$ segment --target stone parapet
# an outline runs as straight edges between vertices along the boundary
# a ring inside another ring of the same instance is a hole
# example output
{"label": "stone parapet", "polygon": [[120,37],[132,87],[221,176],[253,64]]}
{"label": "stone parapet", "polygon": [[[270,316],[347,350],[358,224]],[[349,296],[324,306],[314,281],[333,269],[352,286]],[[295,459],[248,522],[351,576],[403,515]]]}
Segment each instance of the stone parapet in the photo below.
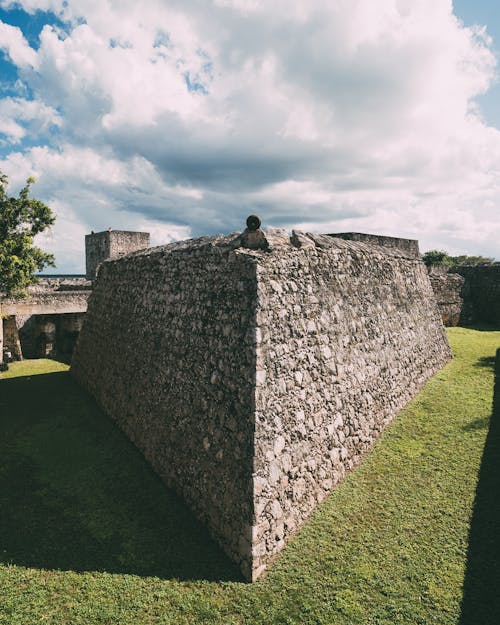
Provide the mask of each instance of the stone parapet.
{"label": "stone parapet", "polygon": [[464,299],[466,295],[464,286],[465,282],[464,278],[460,275],[453,273],[448,273],[442,271],[429,271],[429,278],[442,320],[445,326],[457,326],[466,322],[470,315],[470,306]]}
{"label": "stone parapet", "polygon": [[348,232],[346,233],[334,233],[327,235],[329,236],[354,241],[361,242],[380,247],[388,248],[394,250],[398,250],[410,257],[416,258],[420,258],[418,240],[393,237],[381,235],[352,232]]}
{"label": "stone parapet", "polygon": [[492,263],[494,264],[476,265],[461,265],[455,266],[450,269],[451,273],[459,274],[465,281],[465,301],[468,306],[468,322],[483,322],[492,324],[497,326],[500,325],[500,263]]}

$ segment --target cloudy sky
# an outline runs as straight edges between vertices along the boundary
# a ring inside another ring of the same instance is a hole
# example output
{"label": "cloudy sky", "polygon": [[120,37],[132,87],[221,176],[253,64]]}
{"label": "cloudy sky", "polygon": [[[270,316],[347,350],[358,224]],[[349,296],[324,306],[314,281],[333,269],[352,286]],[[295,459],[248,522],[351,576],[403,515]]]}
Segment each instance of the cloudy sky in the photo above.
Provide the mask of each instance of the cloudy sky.
{"label": "cloudy sky", "polygon": [[500,89],[497,83],[500,19],[496,17],[493,0],[290,0],[0,0],[0,169],[9,176],[13,194],[30,174],[37,178],[33,194],[53,207],[58,221],[41,243],[56,254],[59,272],[83,271],[83,234],[108,228],[151,231],[153,243],[241,229],[248,214],[256,211],[267,225],[324,232],[358,231],[420,239],[421,249],[441,248],[453,253],[484,254],[500,258]]}

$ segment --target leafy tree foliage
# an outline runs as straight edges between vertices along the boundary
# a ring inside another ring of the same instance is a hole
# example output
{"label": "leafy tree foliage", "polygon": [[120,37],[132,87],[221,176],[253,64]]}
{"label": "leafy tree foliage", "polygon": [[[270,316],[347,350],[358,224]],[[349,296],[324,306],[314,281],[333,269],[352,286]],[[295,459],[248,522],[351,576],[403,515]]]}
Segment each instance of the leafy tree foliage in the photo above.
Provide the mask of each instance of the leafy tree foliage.
{"label": "leafy tree foliage", "polygon": [[423,254],[422,259],[425,264],[429,266],[430,265],[440,264],[441,265],[452,265],[453,261],[452,257],[446,252],[442,250],[430,250]]}
{"label": "leafy tree foliage", "polygon": [[466,264],[490,264],[494,262],[494,258],[490,257],[461,255],[457,256],[451,256],[446,251],[440,250],[431,250],[423,254],[422,259],[426,265],[430,265],[439,264],[448,266]]}
{"label": "leafy tree foliage", "polygon": [[478,255],[479,256],[472,256],[462,255],[460,256],[452,257],[455,264],[491,264],[495,261],[493,257],[486,257]]}
{"label": "leafy tree foliage", "polygon": [[35,274],[47,266],[54,266],[54,256],[33,245],[34,237],[54,223],[55,217],[49,207],[40,201],[30,197],[30,188],[34,182],[34,178],[29,178],[17,197],[10,197],[7,193],[8,178],[0,170],[0,291],[10,296],[21,297],[25,295],[28,286],[37,282]]}

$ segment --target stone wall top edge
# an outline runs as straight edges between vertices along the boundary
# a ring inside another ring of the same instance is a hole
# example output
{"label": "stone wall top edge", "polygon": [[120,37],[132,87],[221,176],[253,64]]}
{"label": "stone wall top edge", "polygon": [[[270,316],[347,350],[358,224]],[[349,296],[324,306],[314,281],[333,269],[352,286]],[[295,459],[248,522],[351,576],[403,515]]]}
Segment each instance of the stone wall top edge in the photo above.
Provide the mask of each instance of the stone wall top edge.
{"label": "stone wall top edge", "polygon": [[413,239],[401,237],[397,237],[386,235],[367,233],[357,232],[352,231],[348,232],[329,233],[328,236],[338,237],[354,235],[370,237],[378,237],[384,239],[391,240],[395,242],[398,241],[412,243],[418,243],[418,239]]}
{"label": "stone wall top edge", "polygon": [[[270,251],[252,250],[240,247],[237,240],[241,233],[235,232],[228,235],[221,235],[205,236],[137,250],[117,259],[106,260],[103,264],[132,262],[138,258],[152,258],[175,254],[190,255],[188,254],[227,255],[233,252],[240,257],[246,257],[251,263],[257,263],[270,259],[299,253],[325,251],[348,251],[361,253],[373,259],[379,258],[381,260],[391,257],[415,263],[422,263],[421,259],[394,248],[377,248],[367,243],[336,238],[324,234],[308,233],[292,230],[292,237],[288,237],[286,242],[281,241],[276,245],[272,243]],[[293,244],[292,240],[299,241]]]}
{"label": "stone wall top edge", "polygon": [[106,230],[97,232],[93,232],[85,235],[85,238],[95,237],[97,235],[107,235],[115,233],[116,234],[143,235],[148,235],[149,237],[149,232],[142,231],[120,230],[113,229],[111,230]]}
{"label": "stone wall top edge", "polygon": [[[92,286],[92,282],[88,280],[83,276],[77,275],[43,275],[39,274],[37,277],[37,282],[28,286],[27,289],[28,296],[40,293],[58,293],[62,291],[70,291],[89,290]],[[0,291],[0,299],[7,299],[5,292]],[[18,298],[9,298],[13,300]]]}
{"label": "stone wall top edge", "polygon": [[462,271],[485,271],[500,272],[500,262],[493,263],[474,263],[458,265],[453,265],[448,268],[448,273],[453,274],[458,274]]}
{"label": "stone wall top edge", "polygon": [[412,261],[416,263],[422,263],[421,257],[415,257],[415,255],[398,248],[380,247],[361,241],[357,241],[339,238],[328,234],[323,234],[305,233],[306,236],[312,239],[315,243],[316,247],[348,250],[365,252],[369,256],[373,258],[378,257],[383,258],[390,257]]}
{"label": "stone wall top edge", "polygon": [[51,302],[77,299],[80,298],[88,299],[91,293],[90,289],[80,290],[56,291],[42,291],[28,294],[28,297],[22,298],[2,297],[0,294],[0,303],[7,305],[12,305],[16,304],[21,305],[27,305],[34,301],[41,302]]}

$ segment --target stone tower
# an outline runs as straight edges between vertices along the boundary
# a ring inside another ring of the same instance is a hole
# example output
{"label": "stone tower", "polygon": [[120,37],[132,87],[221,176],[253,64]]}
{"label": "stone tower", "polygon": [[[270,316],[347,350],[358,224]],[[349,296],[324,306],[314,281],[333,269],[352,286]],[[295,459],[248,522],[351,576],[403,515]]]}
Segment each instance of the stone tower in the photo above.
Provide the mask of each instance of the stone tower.
{"label": "stone tower", "polygon": [[85,235],[86,266],[86,277],[90,280],[94,280],[97,274],[98,267],[106,260],[113,260],[121,257],[131,252],[145,248],[149,246],[150,237],[149,233],[115,230],[110,229],[106,231]]}

